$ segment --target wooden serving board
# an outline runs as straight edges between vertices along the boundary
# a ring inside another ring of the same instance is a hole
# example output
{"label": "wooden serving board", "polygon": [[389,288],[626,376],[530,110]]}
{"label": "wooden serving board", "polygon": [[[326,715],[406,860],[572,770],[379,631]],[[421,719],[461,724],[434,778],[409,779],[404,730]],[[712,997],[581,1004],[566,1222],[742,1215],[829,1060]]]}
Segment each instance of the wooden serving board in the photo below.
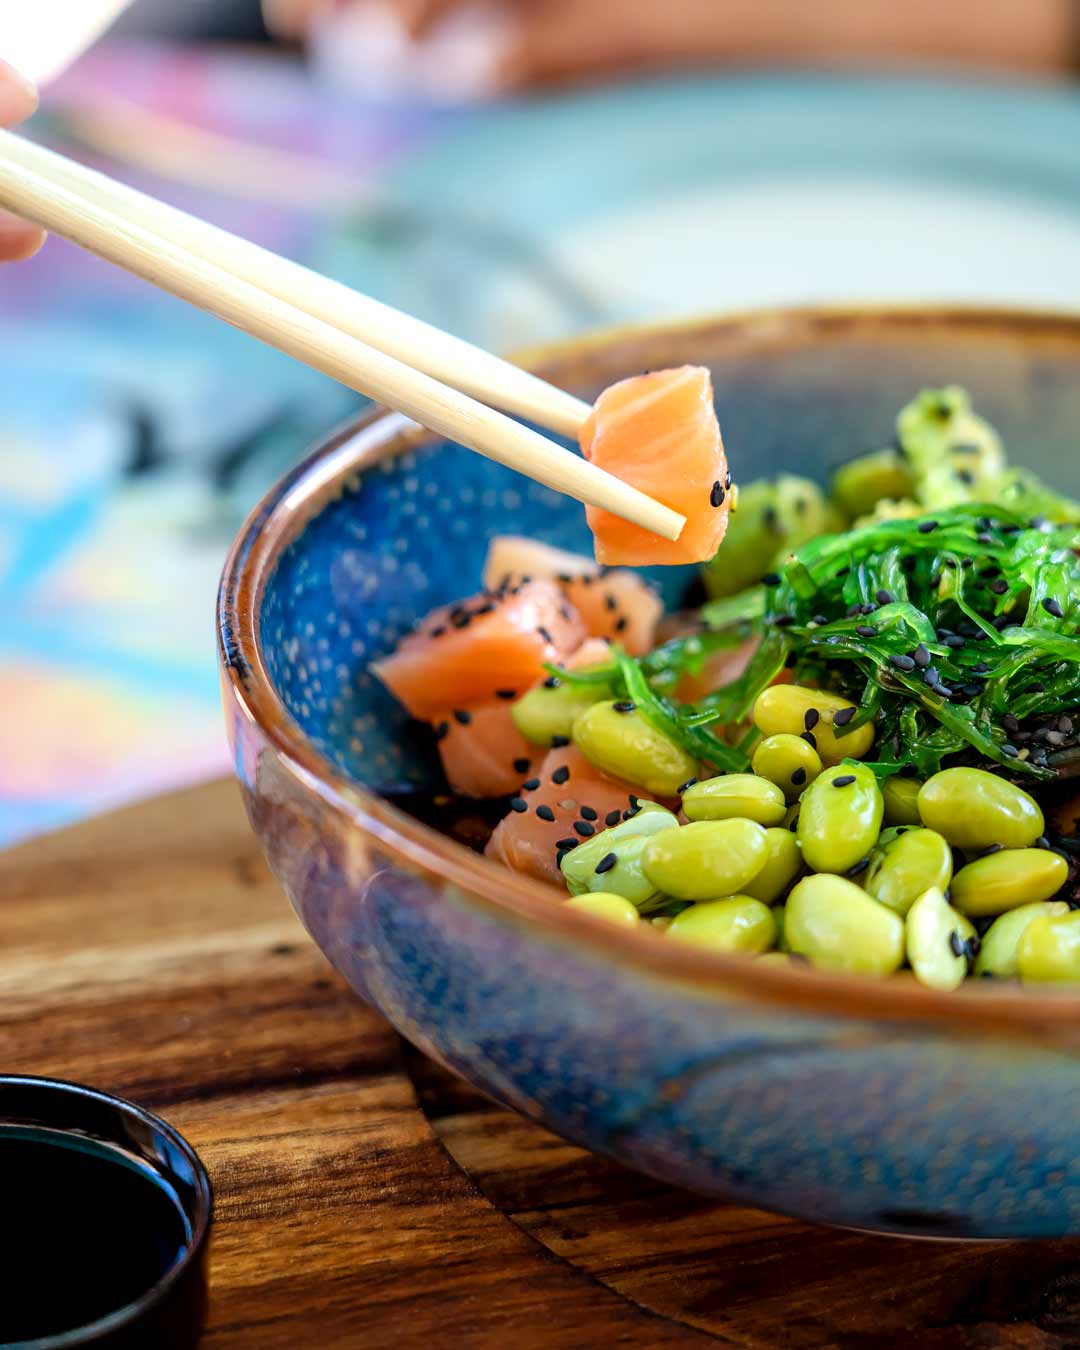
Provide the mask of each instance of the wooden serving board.
{"label": "wooden serving board", "polygon": [[65,1076],[130,1096],[167,1116],[201,1151],[217,1191],[207,1346],[217,1350],[342,1350],[353,1347],[672,1347],[957,1347],[1044,1350],[1080,1345],[1080,1251],[1077,1244],[939,1244],[880,1239],[822,1229],[676,1191],[597,1159],[496,1107],[424,1060],[349,992],[304,934],[262,861],[232,784],[221,782],[141,804],[0,854],[0,1063],[5,1071]]}

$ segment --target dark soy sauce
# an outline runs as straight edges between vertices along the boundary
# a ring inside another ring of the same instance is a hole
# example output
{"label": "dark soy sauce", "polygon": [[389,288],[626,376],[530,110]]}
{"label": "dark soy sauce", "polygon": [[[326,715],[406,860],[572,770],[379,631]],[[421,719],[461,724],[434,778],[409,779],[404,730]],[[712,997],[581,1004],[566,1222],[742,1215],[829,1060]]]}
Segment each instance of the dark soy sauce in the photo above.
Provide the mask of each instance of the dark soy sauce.
{"label": "dark soy sauce", "polygon": [[58,1334],[90,1324],[141,1298],[181,1259],[192,1239],[188,1221],[168,1183],[140,1161],[114,1147],[77,1136],[31,1127],[0,1127],[0,1180],[5,1238],[0,1266],[0,1346]]}

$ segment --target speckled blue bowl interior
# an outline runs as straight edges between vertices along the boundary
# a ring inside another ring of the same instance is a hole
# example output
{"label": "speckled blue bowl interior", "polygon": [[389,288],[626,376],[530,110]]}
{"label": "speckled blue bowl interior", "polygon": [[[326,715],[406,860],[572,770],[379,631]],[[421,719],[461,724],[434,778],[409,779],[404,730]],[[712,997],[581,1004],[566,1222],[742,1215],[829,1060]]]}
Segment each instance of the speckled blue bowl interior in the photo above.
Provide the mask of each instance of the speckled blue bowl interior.
{"label": "speckled blue bowl interior", "polygon": [[[372,660],[389,652],[427,610],[478,590],[488,540],[497,533],[528,534],[560,547],[589,552],[592,544],[579,504],[454,444],[432,440],[398,454],[388,436],[388,457],[347,481],[341,494],[320,509],[283,553],[264,594],[260,618],[263,656],[277,692],[305,733],[339,769],[382,792],[395,793],[431,787],[440,775],[429,732],[413,725],[367,669]],[[588,398],[612,380],[640,370],[689,361],[711,366],[722,430],[736,482],[787,470],[823,481],[832,467],[855,454],[891,443],[896,411],[924,384],[962,383],[1003,433],[1012,457],[1068,490],[1080,493],[1080,330],[1070,323],[968,315],[900,316],[803,316],[701,324],[670,332],[623,335],[584,351],[570,347],[548,359],[543,372]],[[677,604],[692,577],[689,569],[653,569],[668,604]]]}

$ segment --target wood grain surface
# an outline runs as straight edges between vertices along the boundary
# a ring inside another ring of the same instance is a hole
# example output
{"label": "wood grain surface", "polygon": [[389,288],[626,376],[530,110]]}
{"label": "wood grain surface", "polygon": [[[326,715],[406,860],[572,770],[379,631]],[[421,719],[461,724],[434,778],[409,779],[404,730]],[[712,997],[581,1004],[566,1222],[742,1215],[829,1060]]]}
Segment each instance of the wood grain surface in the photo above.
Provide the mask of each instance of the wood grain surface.
{"label": "wood grain surface", "polygon": [[5,1071],[61,1075],[121,1093],[161,1112],[199,1148],[216,1185],[208,1347],[503,1347],[659,1347],[722,1344],[744,1347],[1010,1347],[1038,1350],[1080,1345],[1080,1251],[1071,1243],[970,1245],[903,1242],[819,1229],[673,1190],[586,1154],[487,1102],[406,1047],[385,1023],[356,1000],[307,939],[263,864],[231,784],[219,783],[138,805],[0,855],[0,1063]]}

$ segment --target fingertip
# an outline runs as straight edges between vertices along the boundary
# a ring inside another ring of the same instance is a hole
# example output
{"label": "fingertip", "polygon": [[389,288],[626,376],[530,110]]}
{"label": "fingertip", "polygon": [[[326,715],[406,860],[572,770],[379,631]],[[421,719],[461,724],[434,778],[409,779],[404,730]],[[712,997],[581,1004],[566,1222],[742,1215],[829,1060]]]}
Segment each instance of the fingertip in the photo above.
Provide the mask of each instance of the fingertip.
{"label": "fingertip", "polygon": [[45,232],[38,227],[0,213],[0,262],[17,262],[24,261],[34,256],[42,247],[46,238]]}
{"label": "fingertip", "polygon": [[16,68],[0,58],[0,125],[13,125],[32,115],[38,106],[38,94],[35,85]]}

